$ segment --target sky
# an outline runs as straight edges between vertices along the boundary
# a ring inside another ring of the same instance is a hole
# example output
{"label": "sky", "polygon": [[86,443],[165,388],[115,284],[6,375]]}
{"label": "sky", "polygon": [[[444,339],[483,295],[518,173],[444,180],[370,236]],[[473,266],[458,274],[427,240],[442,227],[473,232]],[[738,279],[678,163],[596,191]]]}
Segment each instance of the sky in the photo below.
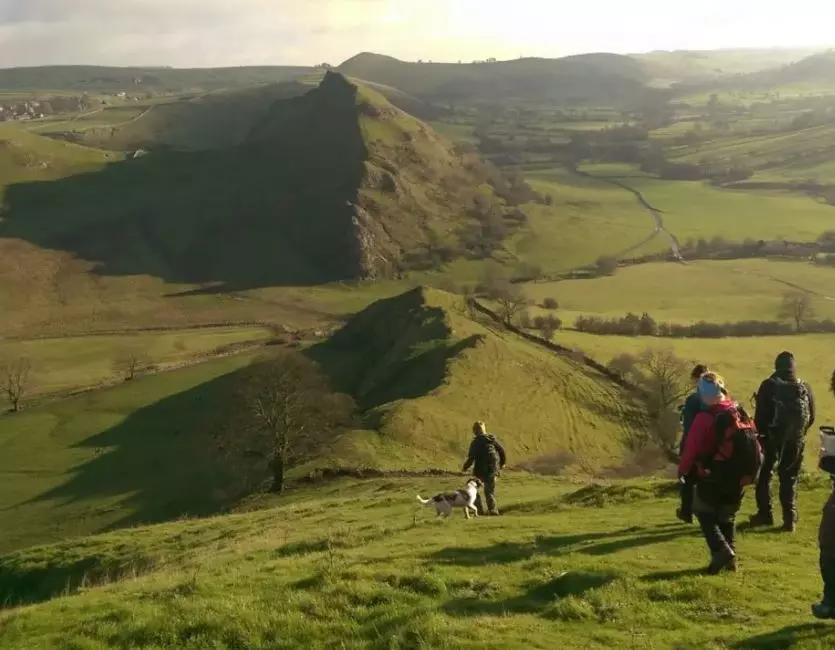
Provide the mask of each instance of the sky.
{"label": "sky", "polygon": [[0,0],[0,67],[53,64],[168,65],[176,67],[337,64],[362,51],[383,53],[406,60],[465,61],[493,57],[504,59],[531,56],[555,57],[584,52],[636,53],[660,49],[714,49],[730,47],[822,47],[835,44],[835,3],[830,0],[511,0]]}

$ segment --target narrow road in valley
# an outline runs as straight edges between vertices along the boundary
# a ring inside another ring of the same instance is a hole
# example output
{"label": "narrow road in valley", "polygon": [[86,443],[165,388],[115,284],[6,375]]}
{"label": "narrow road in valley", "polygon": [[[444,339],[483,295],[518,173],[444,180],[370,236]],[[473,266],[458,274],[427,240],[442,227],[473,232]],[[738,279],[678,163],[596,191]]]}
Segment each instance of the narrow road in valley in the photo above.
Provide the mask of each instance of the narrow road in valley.
{"label": "narrow road in valley", "polygon": [[617,179],[604,177],[595,176],[579,170],[575,170],[577,174],[589,178],[614,185],[628,191],[633,194],[654,220],[655,226],[655,232],[647,239],[629,248],[624,252],[630,252],[639,248],[653,239],[657,234],[661,233],[669,239],[672,252],[675,258],[681,262],[685,262],[680,252],[680,245],[676,236],[666,229],[662,215],[662,211],[651,204],[642,192]]}

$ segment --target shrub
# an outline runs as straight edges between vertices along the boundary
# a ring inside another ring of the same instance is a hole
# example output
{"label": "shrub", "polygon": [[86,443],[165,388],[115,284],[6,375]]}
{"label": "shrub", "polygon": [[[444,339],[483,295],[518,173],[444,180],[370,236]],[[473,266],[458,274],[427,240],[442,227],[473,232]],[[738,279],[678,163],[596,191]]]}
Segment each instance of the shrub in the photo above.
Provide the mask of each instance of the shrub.
{"label": "shrub", "polygon": [[598,259],[596,263],[596,268],[599,275],[611,276],[617,271],[618,263],[614,257],[604,256]]}
{"label": "shrub", "polygon": [[556,299],[550,297],[545,299],[543,302],[543,306],[545,309],[554,310],[558,309],[559,305]]}

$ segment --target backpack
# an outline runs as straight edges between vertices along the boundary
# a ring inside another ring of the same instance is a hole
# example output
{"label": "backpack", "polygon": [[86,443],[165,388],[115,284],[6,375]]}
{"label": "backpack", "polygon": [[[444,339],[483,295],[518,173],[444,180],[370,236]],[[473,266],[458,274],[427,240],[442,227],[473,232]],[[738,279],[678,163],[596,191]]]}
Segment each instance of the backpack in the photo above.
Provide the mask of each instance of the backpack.
{"label": "backpack", "polygon": [[770,429],[779,434],[804,433],[810,421],[810,397],[807,385],[800,380],[790,381],[775,379],[773,396],[774,408],[774,416]]}
{"label": "backpack", "polygon": [[493,472],[498,471],[500,464],[500,458],[495,443],[496,443],[494,435],[486,434],[484,437],[485,439],[482,444],[482,450],[488,471]]}
{"label": "backpack", "polygon": [[742,406],[737,405],[733,408],[720,413],[715,417],[714,427],[716,438],[716,452],[703,463],[709,475],[708,481],[718,488],[721,493],[730,495],[757,481],[763,462],[763,453],[755,423]]}

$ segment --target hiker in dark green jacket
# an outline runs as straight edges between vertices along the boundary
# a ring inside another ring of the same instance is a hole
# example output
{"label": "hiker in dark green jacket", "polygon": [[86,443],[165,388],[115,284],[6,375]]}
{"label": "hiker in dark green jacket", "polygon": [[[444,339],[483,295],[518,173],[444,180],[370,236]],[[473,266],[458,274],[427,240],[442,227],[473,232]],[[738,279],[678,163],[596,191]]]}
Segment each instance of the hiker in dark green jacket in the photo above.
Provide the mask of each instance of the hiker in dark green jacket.
{"label": "hiker in dark green jacket", "polygon": [[[692,369],[690,377],[695,391],[689,395],[681,409],[682,436],[679,448],[679,455],[682,455],[688,433],[697,415],[706,408],[696,388],[701,377],[709,371],[708,367],[701,363]],[[694,474],[682,477],[680,484],[680,506],[676,512],[678,518],[687,523],[693,523],[693,517],[692,509],[695,478]]]}
{"label": "hiker in dark green jacket", "polygon": [[493,516],[499,515],[495,495],[495,484],[498,473],[504,466],[506,462],[506,457],[504,449],[494,436],[487,433],[485,423],[479,420],[473,424],[473,432],[474,438],[470,446],[467,459],[462,469],[465,473],[472,465],[473,474],[482,481],[487,505],[486,514],[480,492],[477,497],[476,504],[480,515],[487,514]]}

